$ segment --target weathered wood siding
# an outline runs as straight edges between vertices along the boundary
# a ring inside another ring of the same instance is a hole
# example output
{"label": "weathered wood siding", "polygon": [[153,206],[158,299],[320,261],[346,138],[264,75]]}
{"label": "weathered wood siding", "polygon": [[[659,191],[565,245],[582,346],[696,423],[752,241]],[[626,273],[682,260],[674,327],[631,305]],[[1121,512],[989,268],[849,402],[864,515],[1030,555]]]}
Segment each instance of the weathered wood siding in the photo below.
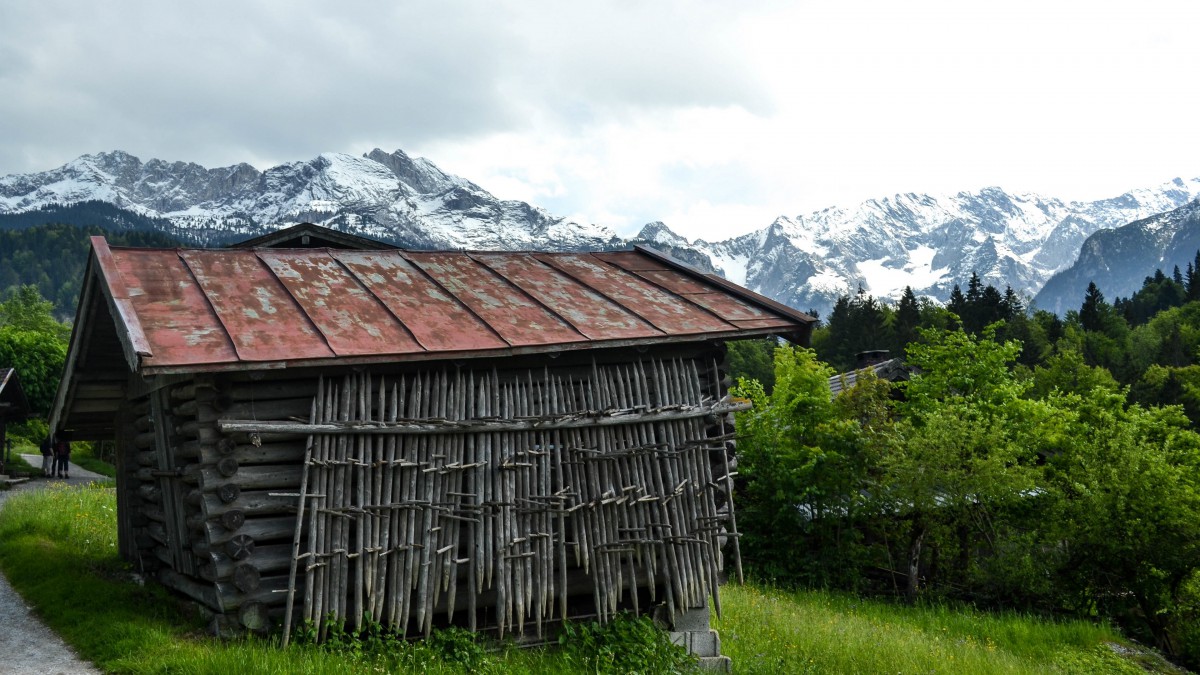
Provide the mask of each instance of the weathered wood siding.
{"label": "weathered wood siding", "polygon": [[201,376],[166,386],[135,399],[122,415],[119,438],[119,539],[122,553],[167,585],[211,607],[222,621],[260,630],[293,607],[292,626],[306,618],[320,626],[332,614],[356,626],[364,614],[407,634],[451,621],[477,628],[540,632],[545,622],[579,614],[605,617],[620,608],[642,610],[646,601],[665,602],[672,613],[716,601],[722,546],[734,527],[730,506],[732,435],[722,348],[710,346],[639,352],[627,350],[559,359],[428,364],[419,369],[377,368],[304,373],[269,372]]}

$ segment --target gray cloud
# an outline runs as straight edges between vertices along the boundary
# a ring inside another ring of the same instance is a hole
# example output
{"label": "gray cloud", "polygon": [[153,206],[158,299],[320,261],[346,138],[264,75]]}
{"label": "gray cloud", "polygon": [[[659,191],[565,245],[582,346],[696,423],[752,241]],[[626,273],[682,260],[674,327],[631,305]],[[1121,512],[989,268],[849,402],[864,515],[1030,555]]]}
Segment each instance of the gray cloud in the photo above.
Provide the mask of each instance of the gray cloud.
{"label": "gray cloud", "polygon": [[123,148],[141,156],[196,161],[211,166],[250,160],[259,164],[306,159],[318,152],[405,148],[546,124],[567,128],[636,108],[682,105],[769,105],[720,38],[720,25],[685,7],[562,3],[495,3],[458,0],[432,3],[321,2],[212,2],[183,5],[159,2],[81,3],[51,0],[0,5],[0,84],[0,174],[47,169],[86,152]]}

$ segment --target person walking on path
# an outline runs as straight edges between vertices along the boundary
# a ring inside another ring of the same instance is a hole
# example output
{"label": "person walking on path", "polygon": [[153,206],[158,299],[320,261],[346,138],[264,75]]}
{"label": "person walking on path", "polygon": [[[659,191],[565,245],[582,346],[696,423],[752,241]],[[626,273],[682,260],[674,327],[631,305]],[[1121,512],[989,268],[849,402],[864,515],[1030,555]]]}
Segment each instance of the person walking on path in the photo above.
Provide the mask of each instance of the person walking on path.
{"label": "person walking on path", "polygon": [[52,435],[48,435],[41,444],[42,464],[43,477],[52,477],[54,470],[56,461],[54,455],[54,439]]}
{"label": "person walking on path", "polygon": [[56,440],[54,446],[56,463],[55,468],[56,477],[69,479],[69,461],[71,449],[69,441],[65,434],[61,433],[56,436]]}

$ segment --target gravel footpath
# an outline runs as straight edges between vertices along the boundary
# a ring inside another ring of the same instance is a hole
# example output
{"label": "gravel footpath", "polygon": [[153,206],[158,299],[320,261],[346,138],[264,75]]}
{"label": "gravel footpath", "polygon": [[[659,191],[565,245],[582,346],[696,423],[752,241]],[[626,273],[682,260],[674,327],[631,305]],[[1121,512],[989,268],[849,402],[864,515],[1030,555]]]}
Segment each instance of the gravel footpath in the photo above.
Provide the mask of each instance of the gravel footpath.
{"label": "gravel footpath", "polygon": [[[94,666],[75,655],[59,636],[46,627],[1,573],[0,575],[0,673],[19,675],[88,675],[101,673]],[[9,495],[16,492],[43,489],[53,483],[81,485],[106,477],[82,469],[74,464],[70,464],[70,479],[37,479],[17,485],[6,491],[0,490],[0,509]],[[36,455],[22,455],[32,466],[41,467],[41,457]]]}

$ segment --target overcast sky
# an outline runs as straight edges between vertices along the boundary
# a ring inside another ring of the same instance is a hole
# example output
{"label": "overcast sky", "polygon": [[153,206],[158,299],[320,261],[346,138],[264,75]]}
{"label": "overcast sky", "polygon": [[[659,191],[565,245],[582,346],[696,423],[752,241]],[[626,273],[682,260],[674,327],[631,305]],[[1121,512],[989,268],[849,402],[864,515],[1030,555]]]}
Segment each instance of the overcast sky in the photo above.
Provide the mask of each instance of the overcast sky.
{"label": "overcast sky", "polygon": [[0,175],[52,169],[82,154],[121,148],[142,158],[193,161],[212,168],[246,161],[261,169],[330,151],[360,154],[376,147],[422,156],[504,198],[522,199],[578,221],[602,223],[627,234],[656,219],[691,237],[718,239],[766,226],[776,218],[903,192],[951,193],[994,185],[1069,199],[1096,199],[1180,177],[1200,177],[1200,131],[1196,75],[1200,60],[1200,3],[1192,0],[940,2],[911,1],[733,2],[394,1],[68,2],[57,0],[5,0],[0,15]]}

